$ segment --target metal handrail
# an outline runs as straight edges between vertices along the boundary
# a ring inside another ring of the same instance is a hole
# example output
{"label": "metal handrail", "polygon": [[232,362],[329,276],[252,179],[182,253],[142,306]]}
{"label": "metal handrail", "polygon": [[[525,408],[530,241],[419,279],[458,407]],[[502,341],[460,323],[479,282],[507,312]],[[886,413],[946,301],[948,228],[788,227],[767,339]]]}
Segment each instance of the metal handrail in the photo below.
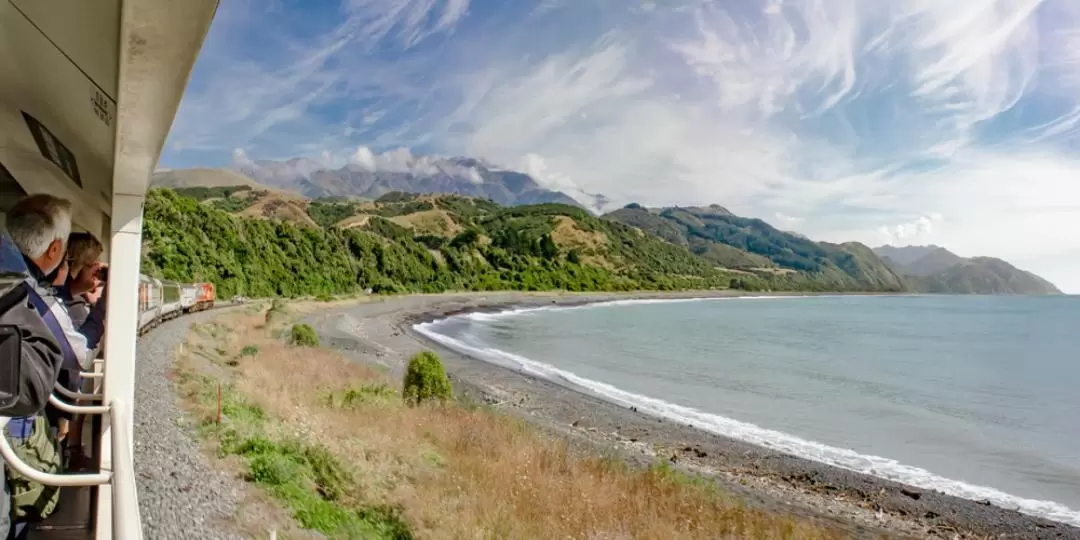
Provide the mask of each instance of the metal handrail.
{"label": "metal handrail", "polygon": [[[32,481],[47,485],[65,487],[72,487],[95,486],[109,483],[112,477],[112,473],[105,471],[95,473],[73,474],[63,474],[45,473],[34,468],[22,460],[15,452],[6,436],[0,436],[0,456],[5,460],[6,464],[20,474]],[[10,421],[9,417],[0,417],[0,430]]]}
{"label": "metal handrail", "polygon": [[[112,525],[115,538],[138,540],[143,538],[133,459],[129,442],[128,427],[123,421],[125,411],[122,400],[112,400],[108,406],[78,407],[68,405],[51,395],[49,401],[62,410],[79,409],[85,413],[85,409],[101,410],[109,413],[110,428],[113,457],[112,471],[101,471],[97,473],[71,474],[56,474],[42,472],[29,465],[16,454],[8,438],[0,435],[0,455],[12,469],[32,481],[51,486],[70,487],[98,486],[110,483],[112,487]],[[10,417],[0,417],[0,430],[9,422]]]}
{"label": "metal handrail", "polygon": [[69,404],[57,398],[55,394],[50,394],[49,403],[62,411],[74,414],[105,414],[110,411],[110,407],[102,405],[96,405],[86,406]]}
{"label": "metal handrail", "polygon": [[79,392],[71,391],[59,384],[54,385],[54,391],[70,399],[77,400],[92,400],[101,399],[103,396],[99,393],[88,394]]}

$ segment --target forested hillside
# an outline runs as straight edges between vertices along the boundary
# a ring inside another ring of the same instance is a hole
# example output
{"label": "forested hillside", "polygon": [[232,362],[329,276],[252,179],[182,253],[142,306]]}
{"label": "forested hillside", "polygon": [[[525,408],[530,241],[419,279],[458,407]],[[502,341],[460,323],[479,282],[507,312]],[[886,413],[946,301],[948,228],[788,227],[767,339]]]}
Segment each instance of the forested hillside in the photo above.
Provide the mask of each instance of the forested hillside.
{"label": "forested hillside", "polygon": [[250,185],[216,186],[151,190],[145,208],[143,272],[181,281],[212,280],[223,295],[284,296],[337,294],[369,289],[378,292],[438,292],[452,290],[569,290],[574,291],[702,289],[733,288],[748,290],[832,291],[1009,292],[1019,287],[1029,291],[1036,276],[1019,276],[979,260],[931,278],[899,276],[869,248],[859,243],[828,244],[774,229],[764,221],[736,216],[721,207],[647,209],[634,204],[600,218],[578,207],[558,203],[504,207],[488,200],[454,195],[422,195],[392,191],[375,201],[339,196],[310,200],[288,193]]}
{"label": "forested hillside", "polygon": [[781,288],[804,290],[828,290],[835,291],[858,290],[903,291],[908,285],[878,258],[869,247],[857,243],[833,244],[815,242],[799,235],[778,230],[762,220],[737,216],[717,205],[706,207],[678,207],[653,209],[630,205],[604,216],[608,220],[632,225],[680,245],[724,268],[753,272],[759,276],[771,271],[781,283]]}
{"label": "forested hillside", "polygon": [[[187,281],[208,280],[216,283],[223,298],[236,294],[255,296],[278,295],[288,296],[344,293],[369,288],[376,292],[436,292],[449,290],[564,289],[570,291],[711,288],[729,287],[732,277],[687,251],[625,225],[600,221],[579,208],[556,204],[503,208],[490,202],[454,196],[432,197],[393,194],[376,203],[325,201],[308,205],[311,220],[326,224],[344,215],[335,226],[319,227],[286,220],[238,216],[223,210],[219,193],[204,193],[204,203],[163,188],[150,191],[145,208],[143,272],[164,278]],[[444,228],[428,227],[420,216],[433,217],[433,212],[445,218]],[[230,195],[248,197],[243,189]]]}

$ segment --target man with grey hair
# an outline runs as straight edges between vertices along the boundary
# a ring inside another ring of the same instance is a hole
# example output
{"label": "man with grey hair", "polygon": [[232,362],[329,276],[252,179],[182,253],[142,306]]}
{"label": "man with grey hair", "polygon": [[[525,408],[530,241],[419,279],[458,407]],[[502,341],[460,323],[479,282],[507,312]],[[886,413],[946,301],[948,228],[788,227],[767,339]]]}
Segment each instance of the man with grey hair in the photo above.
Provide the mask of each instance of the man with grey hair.
{"label": "man with grey hair", "polygon": [[[36,196],[22,199],[9,211],[5,221],[16,224],[15,230],[20,239],[19,243],[7,232],[0,236],[0,324],[16,331],[20,339],[19,358],[0,358],[7,366],[3,372],[7,376],[18,373],[14,380],[0,381],[9,397],[0,411],[0,415],[11,417],[5,430],[16,442],[16,448],[28,437],[27,428],[33,428],[34,419],[46,406],[65,360],[71,356],[69,344],[58,341],[56,327],[50,325],[42,315],[43,296],[48,294],[33,273],[40,275],[42,270],[52,271],[59,267],[66,236],[59,234],[70,230],[70,204],[54,198]],[[11,528],[12,502],[19,504],[18,498],[13,499],[12,494],[25,494],[26,490],[17,485],[11,494],[8,480],[0,473],[3,495],[0,501],[0,536],[7,537]],[[27,257],[19,246],[20,242],[33,257]],[[17,484],[23,481],[13,476],[11,480]],[[54,240],[59,236],[61,240],[59,247]],[[43,233],[30,235],[32,229]]]}
{"label": "man with grey hair", "polygon": [[[47,293],[49,309],[62,327],[77,361],[77,365],[67,367],[88,369],[93,351],[101,337],[104,314],[104,303],[76,330],[63,302],[57,300],[53,287],[57,274],[64,269],[67,243],[71,230],[71,204],[66,200],[46,194],[37,194],[23,198],[7,213],[5,223],[9,235],[24,257],[29,273]],[[92,290],[102,285],[97,273],[101,263],[93,263],[80,271],[68,284],[69,295],[77,295]]]}
{"label": "man with grey hair", "polygon": [[5,222],[8,233],[15,244],[32,265],[31,271],[36,270],[43,276],[51,274],[61,265],[66,249],[66,243],[71,231],[72,213],[71,203],[66,200],[46,194],[36,194],[21,199],[7,213]]}
{"label": "man with grey hair", "polygon": [[[54,283],[66,268],[66,245],[71,229],[71,206],[68,201],[46,194],[37,194],[20,199],[7,213],[4,223],[11,241],[21,254],[27,278],[25,282],[32,288],[28,297],[62,352],[62,366],[49,385],[49,394],[63,372],[68,380],[77,382],[79,372],[88,367],[91,357],[87,337],[74,327],[64,304],[56,295]],[[57,453],[47,417],[39,412],[10,419],[6,427],[6,436],[11,439],[17,454],[32,467],[43,472],[60,472],[61,456]],[[18,528],[28,521],[35,521],[45,518],[55,510],[59,495],[58,487],[46,486],[9,471],[8,487],[11,491],[12,512]],[[94,288],[99,284],[96,266],[83,272],[69,283],[71,290],[77,293]]]}

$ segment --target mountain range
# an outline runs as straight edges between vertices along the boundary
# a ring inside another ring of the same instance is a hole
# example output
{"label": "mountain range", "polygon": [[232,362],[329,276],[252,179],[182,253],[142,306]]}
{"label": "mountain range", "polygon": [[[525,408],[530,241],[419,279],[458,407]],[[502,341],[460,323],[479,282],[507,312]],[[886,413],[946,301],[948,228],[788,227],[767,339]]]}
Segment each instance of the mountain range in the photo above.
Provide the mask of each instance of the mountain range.
{"label": "mountain range", "polygon": [[209,178],[208,169],[196,169],[205,179],[182,180],[185,170],[168,171],[158,184],[162,187],[180,187],[205,184],[207,180],[217,185],[237,185],[234,175],[239,175],[264,186],[286,190],[313,199],[331,196],[352,196],[374,200],[390,192],[445,193],[487,199],[504,206],[550,203],[568,204],[598,212],[611,202],[604,196],[577,192],[577,199],[563,192],[544,187],[528,174],[500,168],[478,159],[461,157],[443,158],[405,154],[392,161],[354,163],[338,168],[326,167],[311,159],[296,158],[285,161],[260,160],[241,163],[227,169],[218,169],[222,174],[217,178]]}
{"label": "mountain range", "polygon": [[1062,294],[1055,285],[1035,274],[1018,268],[1003,260],[990,257],[961,257],[937,245],[896,247],[887,245],[875,248],[874,252],[896,273],[905,277],[912,289],[919,292],[965,294]]}
{"label": "mountain range", "polygon": [[[410,229],[414,223],[436,224],[437,235],[451,236],[475,226],[476,216],[455,212],[461,205],[439,197],[393,209],[389,216],[386,204],[413,199],[413,194],[450,194],[493,203],[500,207],[544,206],[552,227],[559,217],[581,223],[590,210],[594,216],[611,203],[604,196],[576,193],[576,199],[560,191],[547,189],[527,174],[500,168],[473,158],[435,158],[406,156],[395,163],[363,166],[354,163],[337,169],[326,168],[309,159],[249,162],[227,169],[189,169],[158,171],[152,180],[155,186],[172,188],[236,215],[284,220],[307,226],[366,227],[374,216],[389,218]],[[738,216],[721,206],[649,208],[634,203],[600,216],[600,222],[624,226],[689,252],[694,259],[733,276],[732,286],[748,289],[839,291],[872,291],[974,294],[1060,294],[1050,282],[998,259],[980,257],[965,259],[937,246],[881,247],[873,249],[856,241],[838,244],[812,241],[801,234],[779,230],[762,220]],[[578,253],[613,268],[619,256]],[[621,235],[609,231],[610,241],[626,242]],[[588,232],[599,225],[581,226]]]}

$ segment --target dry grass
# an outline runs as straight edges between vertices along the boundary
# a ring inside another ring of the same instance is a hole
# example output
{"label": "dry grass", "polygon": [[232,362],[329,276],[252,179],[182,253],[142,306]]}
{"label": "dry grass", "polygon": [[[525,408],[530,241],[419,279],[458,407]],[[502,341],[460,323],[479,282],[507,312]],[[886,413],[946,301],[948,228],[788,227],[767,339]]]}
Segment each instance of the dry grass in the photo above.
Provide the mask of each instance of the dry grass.
{"label": "dry grass", "polygon": [[462,231],[462,227],[453,220],[445,210],[432,209],[394,217],[389,219],[399,225],[412,230],[417,235],[427,235],[453,237]]}
{"label": "dry grass", "polygon": [[583,264],[600,267],[611,270],[616,267],[613,263],[600,254],[600,248],[607,244],[607,237],[599,231],[590,232],[582,230],[572,218],[565,216],[558,216],[551,234],[552,239],[556,245],[565,250],[577,249],[581,254],[581,260]]}
{"label": "dry grass", "polygon": [[[563,440],[546,436],[516,420],[486,410],[455,405],[410,407],[386,390],[400,388],[381,371],[352,363],[332,350],[285,347],[266,326],[266,314],[252,311],[224,316],[214,326],[197,329],[186,345],[179,364],[189,375],[181,378],[190,397],[205,392],[197,387],[216,377],[227,378],[239,399],[264,411],[272,424],[263,431],[323,445],[347,467],[353,484],[344,504],[360,507],[396,507],[412,536],[422,538],[783,538],[833,538],[841,535],[794,517],[749,510],[708,484],[661,466],[648,471],[632,470],[615,461],[573,455]],[[214,404],[192,400],[192,406],[204,419],[217,413]],[[345,399],[350,390],[362,399]],[[198,366],[209,361],[214,367]]]}
{"label": "dry grass", "polygon": [[598,248],[607,244],[607,238],[605,234],[599,231],[587,232],[578,227],[575,220],[567,216],[558,216],[551,234],[552,239],[558,247],[565,249],[578,249],[587,253],[594,251]]}
{"label": "dry grass", "polygon": [[240,212],[241,216],[281,220],[293,222],[302,225],[316,227],[318,226],[306,212],[306,200],[297,196],[281,192],[264,191],[253,195],[256,200],[249,206]]}
{"label": "dry grass", "polygon": [[365,227],[372,217],[370,214],[362,213],[348,217],[338,222],[335,226],[346,229]]}
{"label": "dry grass", "polygon": [[795,270],[786,268],[764,267],[758,267],[750,269],[755,272],[770,273],[778,275],[790,275],[798,273]]}

